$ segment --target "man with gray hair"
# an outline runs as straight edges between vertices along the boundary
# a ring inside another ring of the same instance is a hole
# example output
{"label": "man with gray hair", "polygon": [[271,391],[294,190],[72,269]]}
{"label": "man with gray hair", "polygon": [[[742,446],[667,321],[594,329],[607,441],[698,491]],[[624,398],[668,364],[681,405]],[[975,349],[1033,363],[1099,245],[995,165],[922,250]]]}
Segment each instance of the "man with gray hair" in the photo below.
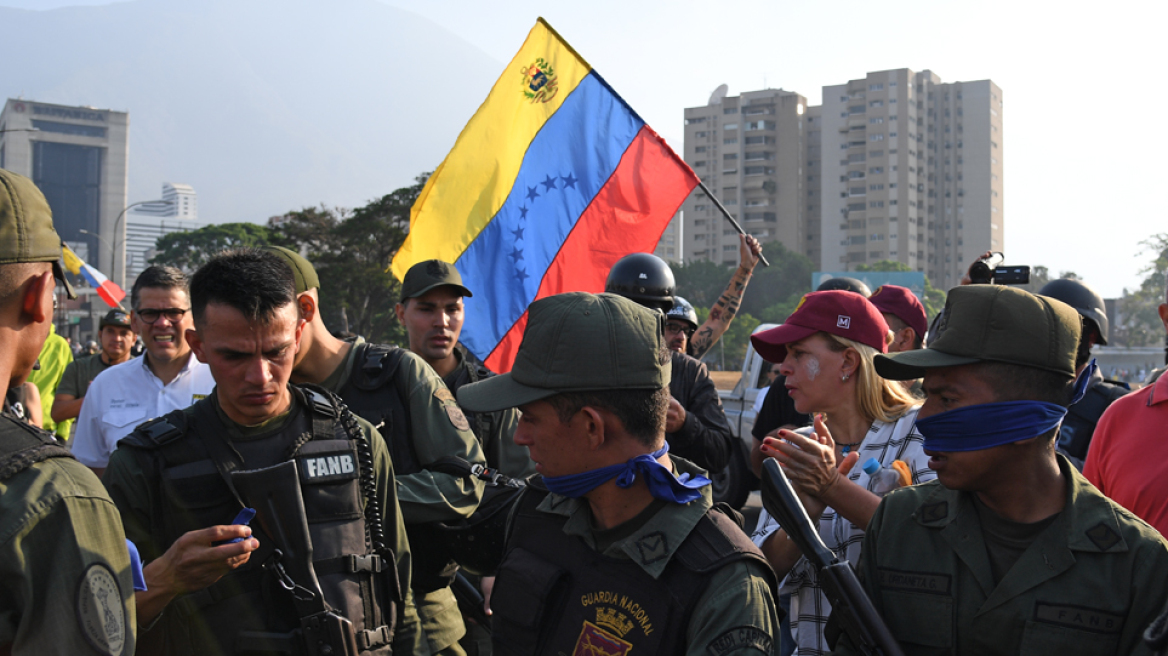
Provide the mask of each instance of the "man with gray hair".
{"label": "man with gray hair", "polygon": [[103,371],[91,383],[77,423],[73,447],[75,456],[101,476],[119,440],[145,421],[188,406],[210,394],[215,384],[209,368],[194,357],[184,335],[193,327],[186,275],[174,267],[152,266],[142,272],[134,283],[131,294],[131,327],[141,338],[146,348],[143,355]]}

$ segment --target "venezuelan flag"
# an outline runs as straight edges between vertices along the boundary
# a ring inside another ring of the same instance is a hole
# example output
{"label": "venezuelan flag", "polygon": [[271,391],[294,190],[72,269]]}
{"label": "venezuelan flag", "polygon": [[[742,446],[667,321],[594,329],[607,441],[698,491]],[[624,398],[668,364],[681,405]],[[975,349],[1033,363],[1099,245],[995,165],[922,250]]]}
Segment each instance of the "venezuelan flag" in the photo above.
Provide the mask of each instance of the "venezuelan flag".
{"label": "venezuelan flag", "polygon": [[467,298],[461,341],[494,371],[509,372],[526,326],[526,308],[533,300],[568,291],[602,291],[608,270],[617,259],[633,252],[652,252],[673,214],[699,181],[692,171],[590,66],[540,17],[522,47],[460,135],[450,153],[427,182],[412,209],[409,234],[390,267],[399,281],[416,262],[437,258],[454,264],[475,296]]}
{"label": "venezuelan flag", "polygon": [[82,276],[104,301],[112,308],[121,308],[120,301],[124,299],[127,294],[117,284],[109,280],[102,272],[81,260],[67,245],[62,244],[62,256],[67,270],[72,274]]}

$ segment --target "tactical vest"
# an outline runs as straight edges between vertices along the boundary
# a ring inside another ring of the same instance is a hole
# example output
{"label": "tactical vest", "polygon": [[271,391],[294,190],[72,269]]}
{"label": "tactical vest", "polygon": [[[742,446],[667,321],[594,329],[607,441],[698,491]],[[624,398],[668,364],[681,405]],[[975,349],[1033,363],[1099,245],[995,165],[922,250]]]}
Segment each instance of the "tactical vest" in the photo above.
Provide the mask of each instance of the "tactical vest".
{"label": "tactical vest", "polygon": [[74,458],[69,450],[59,445],[51,434],[12,416],[5,412],[0,418],[0,481],[6,480],[37,463],[55,457]]}
{"label": "tactical vest", "polygon": [[536,510],[548,492],[537,479],[532,479],[517,507],[509,530],[508,551],[501,565],[492,596],[492,629],[495,656],[547,654],[686,654],[686,628],[695,607],[715,572],[734,561],[745,560],[758,562],[764,572],[772,572],[765,559],[734,521],[715,508],[707,512],[678,548],[658,579],[654,579],[632,560],[607,557],[587,546],[583,540],[562,531],[568,518]]}
{"label": "tactical vest", "polygon": [[[486,441],[492,434],[499,412],[474,412],[462,407],[463,413],[466,417],[473,433],[482,448],[486,449]],[[462,360],[459,365],[466,374],[466,384],[479,382],[495,375],[480,360],[459,344]],[[461,385],[457,383],[463,378],[459,376],[454,379],[455,385],[446,384],[452,393],[456,394]]]}
{"label": "tactical vest", "polygon": [[1090,386],[1082,400],[1068,408],[1068,413],[1060,428],[1058,440],[1058,449],[1081,463],[1085,459],[1096,426],[1102,414],[1114,401],[1130,392],[1130,388],[1123,384],[1105,380]]}
{"label": "tactical vest", "polygon": [[[372,452],[352,414],[340,412],[334,398],[322,388],[291,387],[300,412],[285,426],[286,450],[277,460],[295,460],[313,549],[313,564],[326,604],[353,623],[360,654],[390,655],[397,605],[401,600],[394,554],[387,548],[375,493]],[[279,547],[258,522],[252,522],[253,534],[261,544],[245,564],[207,588],[176,599],[159,619],[163,625],[142,636],[144,645],[163,639],[165,643],[148,654],[303,654],[296,633],[301,624],[288,588],[282,587],[273,552]],[[176,411],[140,426],[118,446],[140,449],[159,475],[151,538],[160,552],[190,530],[229,523],[241,506],[214,458],[233,450],[211,399],[204,399],[187,411]],[[208,443],[220,439],[222,447]]]}
{"label": "tactical vest", "polygon": [[386,439],[396,475],[417,473],[422,469],[415,453],[410,435],[410,416],[408,406],[401,400],[408,397],[409,390],[400,390],[395,384],[395,374],[404,354],[403,349],[387,345],[364,343],[355,346],[354,363],[350,376],[343,384],[337,394],[351,411],[371,423]]}
{"label": "tactical vest", "polygon": [[[341,388],[338,394],[350,410],[376,426],[387,442],[396,475],[409,475],[423,470],[412,445],[410,411],[402,399],[408,398],[409,390],[401,389],[396,383],[395,375],[405,353],[403,349],[386,345],[363,343],[355,346],[354,363],[350,376]],[[447,551],[428,548],[437,537],[432,526],[407,525],[412,554],[412,589],[424,593],[448,587],[457,573],[457,564],[447,557]]]}

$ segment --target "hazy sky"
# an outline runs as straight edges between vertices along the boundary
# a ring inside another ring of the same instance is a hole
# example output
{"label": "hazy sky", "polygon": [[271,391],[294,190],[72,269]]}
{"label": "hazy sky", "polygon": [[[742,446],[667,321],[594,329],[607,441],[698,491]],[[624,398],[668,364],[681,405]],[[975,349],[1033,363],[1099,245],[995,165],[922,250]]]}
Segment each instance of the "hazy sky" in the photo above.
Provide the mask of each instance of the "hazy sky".
{"label": "hazy sky", "polygon": [[[991,1],[953,3],[935,0],[814,2],[653,0],[591,0],[587,2],[447,0],[381,0],[431,19],[504,63],[510,60],[539,15],[547,19],[676,150],[681,151],[683,107],[704,104],[715,87],[726,82],[732,94],[768,87],[797,91],[818,105],[822,86],[843,83],[871,71],[899,68],[934,71],[946,82],[991,79],[1003,89],[1005,234],[1007,263],[1049,266],[1052,272],[1075,271],[1105,296],[1119,296],[1123,287],[1137,287],[1147,255],[1139,255],[1139,242],[1156,232],[1168,232],[1165,212],[1155,195],[1157,176],[1165,173],[1157,152],[1168,152],[1168,133],[1153,120],[1168,103],[1168,86],[1157,82],[1166,60],[1161,31],[1168,17],[1168,4],[1147,2],[1074,3]],[[36,9],[109,2],[44,0],[0,0],[0,5]],[[436,85],[458,83],[459,71],[435,71]],[[419,102],[440,102],[438,94],[419,93]],[[419,161],[411,170],[430,170],[437,162]]]}

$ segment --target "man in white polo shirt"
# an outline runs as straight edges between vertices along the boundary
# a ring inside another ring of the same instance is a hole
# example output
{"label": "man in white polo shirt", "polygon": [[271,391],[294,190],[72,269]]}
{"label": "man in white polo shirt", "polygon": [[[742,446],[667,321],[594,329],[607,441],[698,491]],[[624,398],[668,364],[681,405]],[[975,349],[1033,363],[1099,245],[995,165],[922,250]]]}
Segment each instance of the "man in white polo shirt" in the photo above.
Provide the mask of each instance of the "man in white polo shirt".
{"label": "man in white polo shirt", "polygon": [[139,274],[131,293],[131,324],[145,345],[144,355],[103,371],[91,383],[77,423],[73,449],[74,456],[101,476],[118,441],[145,421],[188,406],[211,393],[215,385],[209,368],[194,357],[185,338],[186,331],[193,327],[186,275],[174,267],[152,266]]}

